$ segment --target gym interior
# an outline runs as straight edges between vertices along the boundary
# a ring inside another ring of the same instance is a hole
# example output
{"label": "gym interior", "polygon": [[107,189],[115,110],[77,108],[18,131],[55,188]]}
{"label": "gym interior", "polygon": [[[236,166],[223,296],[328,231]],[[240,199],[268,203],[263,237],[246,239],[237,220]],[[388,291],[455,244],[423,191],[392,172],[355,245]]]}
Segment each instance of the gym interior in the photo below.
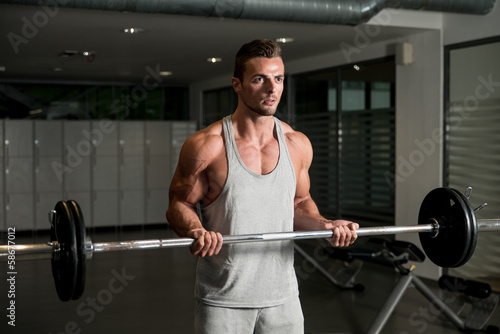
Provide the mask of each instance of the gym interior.
{"label": "gym interior", "polygon": [[[203,2],[189,0],[164,2],[141,0],[132,2],[0,0],[0,159],[3,172],[0,176],[1,285],[2,333],[191,333],[194,316],[193,292],[196,260],[185,246],[168,249],[136,249],[92,254],[87,250],[80,297],[61,302],[50,253],[24,261],[16,245],[45,245],[54,240],[50,213],[59,201],[77,201],[86,233],[93,244],[177,237],[166,220],[168,190],[183,142],[194,132],[233,112],[237,101],[231,86],[235,53],[242,44],[257,38],[270,38],[281,44],[286,73],[285,88],[276,116],[309,137],[315,153],[310,171],[311,193],[324,217],[357,221],[362,228],[401,227],[423,224],[444,206],[460,203],[460,214],[466,214],[467,230],[449,242],[443,237],[448,229],[439,230],[437,241],[426,247],[420,233],[399,233],[361,237],[347,249],[330,248],[323,239],[295,240],[295,265],[307,333],[426,333],[497,332],[500,325],[500,234],[480,224],[500,218],[500,131],[500,11],[496,0],[426,1],[266,1],[244,0]],[[436,188],[455,190],[438,192],[445,201],[436,206],[426,197]],[[453,256],[451,266],[439,266],[447,260]]]}

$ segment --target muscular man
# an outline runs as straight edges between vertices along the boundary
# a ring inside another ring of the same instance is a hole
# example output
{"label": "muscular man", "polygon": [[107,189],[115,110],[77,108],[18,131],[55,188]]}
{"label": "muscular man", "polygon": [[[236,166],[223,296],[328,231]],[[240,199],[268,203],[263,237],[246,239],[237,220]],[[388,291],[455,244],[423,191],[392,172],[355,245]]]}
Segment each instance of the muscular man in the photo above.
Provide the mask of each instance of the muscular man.
{"label": "muscular man", "polygon": [[[232,85],[238,97],[238,106],[234,113],[192,135],[184,144],[170,189],[170,200],[167,219],[178,236],[197,239],[191,248],[192,254],[199,256],[196,273],[195,295],[196,299],[195,327],[197,333],[287,333],[303,333],[303,318],[299,300],[297,282],[293,266],[293,241],[281,241],[223,245],[222,235],[279,232],[283,231],[333,229],[334,235],[330,241],[334,246],[349,246],[356,238],[357,224],[342,220],[328,220],[321,215],[309,192],[310,184],[308,172],[313,156],[312,147],[307,137],[274,117],[283,90],[284,68],[279,45],[271,40],[256,40],[242,46],[236,57]],[[200,203],[201,220],[196,209]]]}

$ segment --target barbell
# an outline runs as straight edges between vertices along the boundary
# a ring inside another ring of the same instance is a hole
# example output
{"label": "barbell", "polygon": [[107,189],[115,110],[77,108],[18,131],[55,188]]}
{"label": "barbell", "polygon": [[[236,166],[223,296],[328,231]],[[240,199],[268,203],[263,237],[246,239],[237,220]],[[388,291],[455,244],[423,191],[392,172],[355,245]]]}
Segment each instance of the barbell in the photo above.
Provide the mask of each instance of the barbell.
{"label": "barbell", "polygon": [[[178,238],[120,241],[93,243],[86,233],[84,219],[79,205],[75,200],[59,201],[51,212],[51,241],[44,244],[4,245],[0,246],[0,262],[5,262],[15,254],[15,261],[50,259],[56,289],[59,299],[63,301],[76,300],[80,298],[84,291],[86,275],[86,261],[91,259],[94,253],[114,251],[138,250],[190,246],[196,241],[191,238]],[[418,233],[424,251],[431,261],[441,267],[458,267],[466,263],[474,253],[477,241],[477,232],[482,231],[500,231],[500,219],[492,219],[476,220],[475,214],[466,196],[453,188],[436,188],[426,195],[419,210],[418,225],[406,226],[365,227],[357,230],[358,236],[367,236],[412,233]],[[299,231],[223,236],[223,244],[242,243],[264,241],[277,241],[322,238],[332,238],[333,230],[320,230],[318,231]]]}

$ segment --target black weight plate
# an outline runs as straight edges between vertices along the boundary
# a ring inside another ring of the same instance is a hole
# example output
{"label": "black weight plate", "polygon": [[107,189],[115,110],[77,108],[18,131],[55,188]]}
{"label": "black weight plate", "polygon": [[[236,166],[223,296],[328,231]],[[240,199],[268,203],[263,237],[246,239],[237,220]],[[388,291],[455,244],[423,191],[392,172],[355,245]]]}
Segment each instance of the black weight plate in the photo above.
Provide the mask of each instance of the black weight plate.
{"label": "black weight plate", "polygon": [[85,249],[86,239],[86,234],[85,225],[82,212],[77,202],[73,200],[70,200],[66,202],[72,214],[75,225],[76,239],[76,247],[78,262],[77,270],[76,283],[74,291],[71,299],[75,300],[79,299],[82,295],[84,291],[85,287],[86,271],[86,253]]}
{"label": "black weight plate", "polygon": [[422,246],[427,256],[432,262],[441,267],[457,267],[463,265],[471,256],[477,240],[477,227],[473,211],[464,195],[453,189],[449,188],[438,188],[433,190],[424,198],[419,211],[418,224],[430,224],[432,218],[436,219],[440,226],[438,235],[434,238],[432,233],[420,233],[419,235]]}
{"label": "black weight plate", "polygon": [[462,266],[463,265],[470,260],[475,251],[477,243],[478,231],[477,223],[475,214],[473,209],[465,195],[455,189],[449,188],[453,191],[461,198],[464,204],[464,210],[469,216],[471,223],[470,225],[471,229],[470,244],[468,250],[464,254],[464,258],[456,267]]}
{"label": "black weight plate", "polygon": [[69,301],[73,294],[76,282],[78,261],[76,247],[76,233],[72,215],[66,203],[61,201],[56,204],[55,209],[56,213],[54,214],[51,229],[51,241],[57,241],[60,246],[59,255],[54,254],[51,262],[52,272],[58,296],[61,301]]}

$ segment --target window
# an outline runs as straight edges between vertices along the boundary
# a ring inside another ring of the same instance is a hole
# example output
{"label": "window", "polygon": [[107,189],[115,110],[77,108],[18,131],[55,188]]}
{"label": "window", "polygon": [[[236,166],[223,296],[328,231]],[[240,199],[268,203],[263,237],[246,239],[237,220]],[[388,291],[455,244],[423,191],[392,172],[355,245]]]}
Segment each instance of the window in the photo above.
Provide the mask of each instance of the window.
{"label": "window", "polygon": [[207,126],[216,121],[221,119],[226,116],[234,112],[237,106],[237,97],[232,87],[227,87],[203,92],[203,126]]}
{"label": "window", "polygon": [[392,59],[360,64],[354,67],[342,67],[294,76],[295,120],[294,127],[308,136],[314,148],[314,159],[310,170],[311,184],[311,195],[315,200],[322,214],[328,217],[352,219],[364,225],[383,225],[394,224],[394,192],[386,180],[386,173],[394,174],[395,154],[394,63]]}
{"label": "window", "polygon": [[33,84],[5,84],[0,86],[0,117],[19,118],[52,119],[99,119],[130,120],[183,120],[188,119],[189,107],[189,96],[188,89],[184,87],[161,87],[149,90],[140,85],[132,86],[100,86]]}
{"label": "window", "polygon": [[[446,94],[445,101],[445,162],[444,175],[445,185],[463,192],[470,186],[473,190],[470,200],[472,206],[477,207],[484,203],[488,203],[485,209],[475,212],[478,219],[496,218],[500,217],[500,198],[499,194],[500,182],[499,166],[500,162],[500,89],[500,67],[498,63],[500,56],[500,37],[487,40],[450,46],[445,51],[446,78],[445,87]],[[451,274],[472,279],[484,279],[500,276],[500,233],[479,233],[476,251],[470,261],[462,267],[450,270]]]}

